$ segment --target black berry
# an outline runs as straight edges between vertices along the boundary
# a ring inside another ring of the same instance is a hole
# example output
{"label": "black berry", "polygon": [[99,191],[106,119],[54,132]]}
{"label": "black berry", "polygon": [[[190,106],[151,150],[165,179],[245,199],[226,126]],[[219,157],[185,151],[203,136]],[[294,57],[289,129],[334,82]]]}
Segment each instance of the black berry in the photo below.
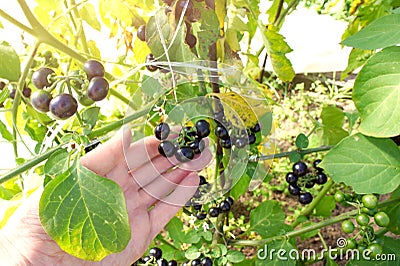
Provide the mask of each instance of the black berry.
{"label": "black berry", "polygon": [[171,157],[175,154],[176,150],[176,149],[175,145],[171,142],[167,140],[163,140],[165,141],[160,142],[158,146],[158,150],[161,155],[165,157]]}
{"label": "black berry", "polygon": [[160,266],[168,266],[168,262],[164,259],[158,259],[157,261],[157,265]]}
{"label": "black berry", "polygon": [[83,66],[83,69],[85,73],[86,73],[89,80],[90,80],[95,77],[102,77],[105,75],[105,71],[104,67],[99,61],[92,59],[87,61],[86,61]]}
{"label": "black berry", "polygon": [[145,25],[141,25],[141,27],[140,25],[137,31],[137,36],[139,40],[144,41],[145,41],[146,37],[146,33],[145,32],[146,30],[146,26]]}
{"label": "black berry", "polygon": [[191,262],[191,266],[200,266],[201,264],[201,263],[200,259],[196,259]]}
{"label": "black berry", "polygon": [[150,70],[148,71],[153,72],[157,70],[159,68],[155,65],[153,64],[149,64],[154,62],[156,61],[154,55],[152,54],[148,54],[146,57],[146,66],[147,70]]}
{"label": "black berry", "polygon": [[233,198],[229,196],[229,198],[228,196],[225,200],[230,203],[231,207],[234,203],[234,199]]}
{"label": "black berry", "polygon": [[232,146],[231,139],[223,140],[221,138],[220,143],[223,148],[230,149]]}
{"label": "black berry", "polygon": [[195,154],[200,154],[205,148],[205,143],[203,139],[199,139],[197,137],[194,141],[189,144],[189,147],[193,150]]}
{"label": "black berry", "polygon": [[230,211],[231,208],[231,204],[227,201],[225,200],[221,202],[219,206],[219,208],[222,212],[226,212]]}
{"label": "black berry", "polygon": [[194,210],[201,210],[202,206],[201,204],[194,204],[193,207]]}
{"label": "black berry", "polygon": [[299,187],[295,184],[289,184],[288,190],[291,195],[299,195],[301,191]]}
{"label": "black berry", "polygon": [[212,266],[213,264],[212,260],[208,257],[204,257],[201,261],[201,265],[204,266]]}
{"label": "black berry", "polygon": [[23,89],[22,94],[24,97],[29,98],[30,98],[31,94],[31,89],[29,87],[25,86]]}
{"label": "black berry", "polygon": [[299,161],[301,162],[297,162],[293,165],[292,170],[293,168],[293,173],[299,177],[304,176],[307,172],[307,165],[303,162]]}
{"label": "black berry", "polygon": [[198,120],[195,125],[196,129],[197,135],[199,138],[203,138],[207,137],[210,133],[210,124],[205,120]]}
{"label": "black berry", "polygon": [[196,47],[195,46],[197,42],[197,39],[193,34],[189,33],[188,33],[185,38],[186,45],[187,43],[190,48]]}
{"label": "black berry", "polygon": [[157,260],[161,259],[162,255],[162,250],[160,248],[154,247],[150,249],[148,255],[149,253],[149,256],[153,257]]}
{"label": "black berry", "polygon": [[96,76],[91,79],[88,86],[87,93],[88,97],[94,101],[99,101],[103,100],[107,96],[109,89],[109,84],[107,80],[105,78]]}
{"label": "black berry", "polygon": [[58,95],[50,101],[49,108],[50,111],[56,118],[61,119],[66,119],[70,117],[76,113],[78,106],[78,104],[75,98],[71,95],[66,93],[63,93]]}
{"label": "black berry", "polygon": [[200,220],[204,220],[206,217],[206,213],[204,212],[198,212],[196,215],[197,219]]}
{"label": "black berry", "polygon": [[296,184],[298,180],[298,177],[292,172],[290,172],[286,174],[286,182],[290,184]]}
{"label": "black berry", "polygon": [[316,181],[315,182],[320,185],[325,184],[327,182],[327,178],[326,174],[322,172],[318,172],[317,175]]}
{"label": "black berry", "polygon": [[34,86],[39,89],[42,89],[46,87],[50,87],[52,84],[53,83],[49,81],[50,75],[55,74],[55,73],[52,69],[44,67],[35,71],[32,75],[32,79],[31,79]]}
{"label": "black berry", "polygon": [[259,123],[257,123],[252,129],[251,127],[251,132],[256,133],[261,131],[261,127]]}
{"label": "black berry", "polygon": [[168,124],[163,122],[161,123],[160,123],[155,127],[154,132],[155,137],[160,140],[163,140],[167,138],[170,132],[170,128]]}
{"label": "black berry", "polygon": [[312,188],[315,184],[316,183],[314,179],[310,179],[312,180],[307,180],[306,184],[305,182],[305,187],[308,188]]}
{"label": "black berry", "polygon": [[171,259],[168,263],[168,266],[177,266],[178,265],[177,262],[178,261],[172,260]]}
{"label": "black berry", "polygon": [[222,126],[217,126],[215,129],[215,135],[219,138],[223,140],[225,140],[229,139],[229,134],[226,128]]}
{"label": "black berry", "polygon": [[303,204],[307,204],[311,203],[311,202],[313,198],[311,194],[312,193],[306,192],[304,193],[300,193],[299,198],[299,202]]}
{"label": "black berry", "polygon": [[317,166],[321,163],[322,160],[321,159],[317,159],[313,162],[313,167],[317,170],[319,171],[323,171],[323,169]]}
{"label": "black berry", "polygon": [[49,105],[52,98],[51,94],[48,92],[43,90],[39,90],[32,93],[31,98],[31,103],[33,107],[37,110],[41,112],[48,112],[49,110]]}
{"label": "black berry", "polygon": [[249,135],[248,138],[248,142],[250,145],[255,143],[256,141],[256,137],[254,133],[253,133]]}
{"label": "black berry", "polygon": [[178,149],[175,154],[176,159],[181,162],[187,162],[193,159],[194,157],[194,152],[191,148],[187,147],[182,147]]}
{"label": "black berry", "polygon": [[211,207],[208,212],[208,214],[212,217],[216,217],[218,216],[220,212],[219,208],[215,207]]}
{"label": "black berry", "polygon": [[200,187],[202,185],[204,185],[208,183],[205,177],[201,175],[199,177],[200,181],[199,182]]}
{"label": "black berry", "polygon": [[246,146],[246,142],[245,139],[241,138],[237,138],[235,141],[235,146],[240,149]]}

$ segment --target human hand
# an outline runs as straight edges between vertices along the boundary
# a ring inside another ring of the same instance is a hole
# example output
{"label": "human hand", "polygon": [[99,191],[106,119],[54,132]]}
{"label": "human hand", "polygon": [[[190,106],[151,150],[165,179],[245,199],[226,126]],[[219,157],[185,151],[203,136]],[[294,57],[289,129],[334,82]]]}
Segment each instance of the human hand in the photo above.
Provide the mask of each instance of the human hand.
{"label": "human hand", "polygon": [[79,259],[64,252],[45,232],[39,220],[39,202],[42,189],[34,192],[16,211],[1,231],[0,238],[0,257],[0,261],[23,265],[129,265],[141,257],[153,239],[191,197],[196,191],[199,181],[197,171],[205,167],[213,157],[208,149],[202,152],[201,156],[188,163],[181,164],[178,168],[173,168],[179,163],[174,159],[170,160],[159,155],[157,148],[159,141],[152,137],[148,137],[131,144],[131,131],[126,128],[121,133],[81,158],[81,163],[87,168],[100,175],[115,181],[122,189],[124,193],[131,227],[131,239],[125,250],[119,253],[109,255],[100,262],[90,262]]}

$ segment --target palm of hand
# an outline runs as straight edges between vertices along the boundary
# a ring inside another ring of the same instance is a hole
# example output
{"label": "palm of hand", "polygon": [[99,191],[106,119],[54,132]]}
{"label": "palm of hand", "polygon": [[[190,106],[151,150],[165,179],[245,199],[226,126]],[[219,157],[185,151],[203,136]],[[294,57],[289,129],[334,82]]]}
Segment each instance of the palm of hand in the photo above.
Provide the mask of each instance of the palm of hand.
{"label": "palm of hand", "polygon": [[13,248],[15,254],[24,257],[25,264],[44,265],[129,265],[140,257],[146,250],[149,244],[168,222],[190,198],[196,190],[199,180],[197,175],[194,171],[204,168],[211,159],[211,154],[209,150],[205,150],[200,157],[193,161],[182,165],[178,168],[171,170],[178,162],[174,160],[169,160],[159,155],[157,150],[158,142],[155,138],[149,137],[131,144],[131,134],[129,130],[125,129],[122,135],[117,136],[88,154],[81,158],[81,163],[89,169],[98,174],[115,181],[122,189],[125,196],[131,227],[131,239],[125,250],[116,254],[109,255],[100,262],[90,262],[81,260],[66,253],[47,235],[40,222],[38,215],[38,207],[41,191],[37,191],[19,207],[4,228],[9,237],[8,241]]}

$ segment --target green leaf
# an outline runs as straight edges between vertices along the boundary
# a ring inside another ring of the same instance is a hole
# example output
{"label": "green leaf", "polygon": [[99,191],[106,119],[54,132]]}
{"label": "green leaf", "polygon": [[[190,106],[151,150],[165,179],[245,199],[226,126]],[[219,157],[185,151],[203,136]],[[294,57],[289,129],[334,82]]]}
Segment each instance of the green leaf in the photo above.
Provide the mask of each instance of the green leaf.
{"label": "green leaf", "polygon": [[19,78],[21,74],[20,64],[20,60],[17,53],[16,52],[7,42],[4,41],[0,43],[0,77],[6,79],[10,81],[18,81]]}
{"label": "green leaf", "polygon": [[109,254],[120,252],[125,249],[131,237],[130,228],[124,195],[120,187],[113,181],[96,174],[81,165],[78,158],[67,172],[57,176],[46,186],[40,199],[39,212],[40,220],[45,230],[57,243],[64,251],[72,255],[85,260],[99,261]]}
{"label": "green leaf", "polygon": [[228,261],[234,263],[238,263],[244,260],[245,259],[245,255],[242,253],[238,251],[234,250],[229,250],[226,256]]}
{"label": "green leaf", "polygon": [[379,139],[365,136],[359,133],[344,139],[334,148],[328,152],[321,163],[321,166],[335,182],[344,182],[347,186],[352,186],[355,192],[359,194],[377,193],[382,194],[388,193],[396,189],[400,183],[400,151],[391,139]]}
{"label": "green leaf", "polygon": [[82,19],[87,22],[90,26],[98,31],[102,30],[101,29],[101,26],[98,20],[96,15],[97,13],[94,6],[91,4],[87,3],[82,6],[82,7],[79,11],[79,13]]}
{"label": "green leaf", "polygon": [[299,149],[303,149],[307,148],[309,144],[309,140],[307,136],[304,134],[303,133],[299,134],[296,138],[296,142],[295,140],[296,145]]}
{"label": "green leaf", "polygon": [[321,112],[321,118],[324,125],[325,126],[342,128],[344,120],[344,115],[343,111],[339,108],[334,106],[324,106]]}
{"label": "green leaf", "polygon": [[344,45],[362,49],[369,50],[377,49],[395,45],[400,43],[400,14],[390,14],[377,19],[373,21],[363,29],[351,36],[345,39],[342,43]]}
{"label": "green leaf", "polygon": [[336,206],[336,204],[333,196],[324,196],[315,208],[314,211],[314,215],[317,216],[326,217],[330,217],[332,213]]}
{"label": "green leaf", "polygon": [[323,126],[316,131],[318,135],[320,140],[320,145],[336,145],[339,141],[348,136],[348,132],[343,129],[344,116],[344,112],[340,109],[334,106],[324,106],[321,112],[321,117]]}
{"label": "green leaf", "polygon": [[355,70],[363,65],[372,54],[373,53],[369,50],[365,50],[354,48],[350,52],[349,56],[347,66],[345,70],[341,73],[340,79],[342,80],[344,79]]}
{"label": "green leaf", "polygon": [[1,89],[0,96],[0,103],[3,103],[9,96],[9,90],[7,89],[3,89],[2,91]]}
{"label": "green leaf", "polygon": [[188,260],[192,260],[196,259],[200,257],[201,253],[196,246],[191,246],[191,248],[190,246],[186,252],[185,251],[185,256]]}
{"label": "green leaf", "polygon": [[[393,233],[399,235],[400,233],[400,202],[397,202],[383,209],[389,216],[390,220],[390,224],[387,228]],[[392,199],[400,197],[400,187],[399,187],[391,194],[390,198]]]}
{"label": "green leaf", "polygon": [[144,93],[149,96],[153,98],[154,98],[158,97],[156,96],[163,92],[163,89],[159,81],[149,76],[145,75],[144,75],[141,88]]}
{"label": "green leaf", "polygon": [[97,122],[100,109],[100,107],[92,106],[94,107],[89,107],[82,111],[82,120],[87,127],[86,130],[87,135],[89,132],[90,134],[90,130],[93,129]]}
{"label": "green leaf", "polygon": [[282,241],[277,241],[267,244],[260,248],[257,252],[257,259],[255,265],[258,266],[271,266],[269,265],[278,266],[289,266],[296,265],[296,260],[292,259],[297,254],[292,251],[297,249],[287,240]]}
{"label": "green leaf", "polygon": [[0,133],[3,139],[5,139],[10,142],[14,140],[13,136],[12,135],[8,130],[5,124],[0,120]]}
{"label": "green leaf", "polygon": [[175,243],[177,242],[178,244],[185,243],[185,234],[183,231],[183,224],[181,220],[176,217],[174,217],[167,225],[166,227],[170,236],[170,237]]}
{"label": "green leaf", "polygon": [[35,119],[28,118],[25,125],[24,130],[28,133],[31,138],[32,139],[40,143],[43,142],[45,136],[47,132],[47,127],[41,124]]}
{"label": "green leaf", "polygon": [[276,201],[270,200],[271,201],[266,201],[262,203],[256,208],[251,211],[250,216],[250,227],[247,231],[254,231],[263,237],[269,237],[273,236],[280,235],[286,232],[288,227],[284,222],[285,218],[285,215],[280,204]]}
{"label": "green leaf", "polygon": [[217,41],[219,37],[219,23],[218,18],[216,14],[213,10],[209,9],[202,8],[201,11],[202,22],[199,31],[197,31],[198,42],[198,46],[199,54],[202,59],[209,59],[209,46]]}
{"label": "green leaf", "polygon": [[46,175],[53,176],[59,175],[65,172],[69,167],[69,154],[67,150],[65,149],[60,149],[55,152],[49,157],[44,166],[44,171]]}
{"label": "green leaf", "polygon": [[353,91],[353,100],[359,112],[361,119],[360,131],[365,135],[379,137],[392,137],[400,134],[400,47],[391,47],[383,50],[371,57],[356,78]]}
{"label": "green leaf", "polygon": [[234,198],[238,198],[239,196],[244,195],[248,188],[251,178],[249,175],[245,174],[240,177],[240,179],[234,185],[230,191],[230,195],[234,197]]}

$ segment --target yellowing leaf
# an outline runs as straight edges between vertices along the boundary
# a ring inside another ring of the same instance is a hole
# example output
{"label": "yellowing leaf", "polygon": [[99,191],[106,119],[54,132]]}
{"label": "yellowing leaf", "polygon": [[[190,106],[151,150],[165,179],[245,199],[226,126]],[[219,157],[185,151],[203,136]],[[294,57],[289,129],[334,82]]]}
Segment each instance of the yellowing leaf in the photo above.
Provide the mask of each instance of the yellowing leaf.
{"label": "yellowing leaf", "polygon": [[233,92],[221,93],[212,93],[208,96],[213,96],[219,99],[224,107],[224,111],[226,119],[231,122],[233,126],[241,128],[243,127],[250,128],[257,124],[261,116],[266,113],[270,111],[270,110],[266,104],[265,100],[252,98],[239,95],[238,93],[231,91]]}

